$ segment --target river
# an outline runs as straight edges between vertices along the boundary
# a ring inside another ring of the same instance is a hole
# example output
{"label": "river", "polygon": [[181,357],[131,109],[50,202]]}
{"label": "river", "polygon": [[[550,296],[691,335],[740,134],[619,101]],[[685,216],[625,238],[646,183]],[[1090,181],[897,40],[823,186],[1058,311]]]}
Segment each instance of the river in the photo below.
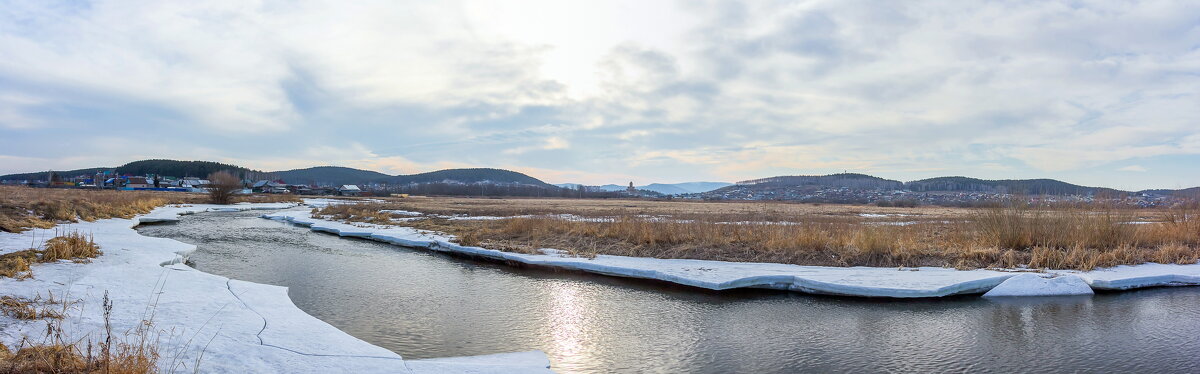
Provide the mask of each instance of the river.
{"label": "river", "polygon": [[262,211],[187,215],[177,223],[139,226],[142,235],[175,239],[199,246],[190,261],[200,270],[236,279],[285,286],[298,307],[356,337],[394,351],[409,359],[541,350],[550,356],[554,370],[562,373],[621,372],[638,373],[951,372],[1200,372],[1200,287],[1160,288],[1083,297],[1041,297],[994,301],[972,296],[922,300],[857,299],[763,290],[710,291],[660,283],[540,269],[520,268],[314,232],[299,226],[258,218]]}

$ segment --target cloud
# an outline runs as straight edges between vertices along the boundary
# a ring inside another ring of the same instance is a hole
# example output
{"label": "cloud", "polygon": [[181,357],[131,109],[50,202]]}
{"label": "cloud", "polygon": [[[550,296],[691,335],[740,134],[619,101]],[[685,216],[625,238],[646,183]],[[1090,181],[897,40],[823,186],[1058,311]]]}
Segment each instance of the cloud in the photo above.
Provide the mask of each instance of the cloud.
{"label": "cloud", "polygon": [[[471,0],[453,2],[357,1],[154,3],[108,0],[86,3],[29,2],[6,4],[0,17],[0,127],[0,168],[11,172],[149,157],[206,157],[269,169],[336,163],[411,172],[452,165],[524,168],[582,180],[591,175],[643,180],[735,179],[850,170],[907,179],[936,173],[1012,177],[1086,173],[1099,182],[1124,180],[1118,167],[1165,156],[1200,162],[1200,43],[1199,10],[1187,2],[1154,0],[1127,2],[1018,1],[981,4],[837,1],[779,3],[610,1],[595,3],[530,2],[519,5]],[[1138,184],[1200,184],[1200,177],[1172,165],[1171,173],[1143,173]],[[98,158],[95,143],[101,139],[135,139],[150,146],[111,149]]]}
{"label": "cloud", "polygon": [[541,145],[533,146],[524,146],[508,149],[503,151],[504,154],[509,154],[516,155],[526,153],[535,150],[553,150],[566,149],[569,147],[569,143],[563,137],[553,136],[544,139],[543,143]]}
{"label": "cloud", "polygon": [[1117,169],[1118,171],[1135,172],[1145,172],[1148,170],[1147,169],[1139,165],[1130,165],[1128,166],[1122,167]]}

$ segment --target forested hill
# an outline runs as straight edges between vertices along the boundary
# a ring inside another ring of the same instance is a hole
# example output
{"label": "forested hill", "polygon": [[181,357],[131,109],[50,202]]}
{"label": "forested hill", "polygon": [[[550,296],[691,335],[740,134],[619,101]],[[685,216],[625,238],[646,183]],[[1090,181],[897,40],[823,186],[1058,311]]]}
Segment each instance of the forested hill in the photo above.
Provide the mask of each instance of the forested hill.
{"label": "forested hill", "polygon": [[820,176],[779,176],[738,182],[738,185],[749,185],[767,187],[800,186],[843,187],[857,189],[896,190],[903,188],[903,182],[862,174],[852,173],[842,173]]}
{"label": "forested hill", "polygon": [[382,182],[395,177],[378,172],[345,167],[329,166],[321,166],[308,168],[274,172],[272,174],[275,178],[284,180],[289,183],[300,184],[336,185],[349,184],[366,184]]}
{"label": "forested hill", "polygon": [[[5,175],[0,176],[0,180],[9,180],[13,181],[30,180],[46,180],[48,176],[49,171],[41,171],[39,172],[22,173]],[[97,168],[89,168],[64,171],[54,171],[54,173],[64,176],[93,175],[99,172],[116,170],[115,168],[107,167],[99,167]]]}
{"label": "forested hill", "polygon": [[185,161],[158,159],[131,162],[115,169],[117,173],[123,175],[159,175],[177,177],[193,177],[204,178],[215,172],[226,171],[243,178],[254,179],[255,175],[264,173],[260,171],[253,170],[234,165],[208,161]]}
{"label": "forested hill", "polygon": [[936,191],[1000,193],[1034,195],[1088,195],[1109,193],[1118,194],[1127,192],[1108,188],[1082,186],[1051,179],[1003,180],[988,180],[957,176],[932,178],[904,183],[906,189],[917,192]]}
{"label": "forested hill", "polygon": [[548,187],[554,187],[540,180],[522,173],[503,169],[483,168],[466,168],[462,169],[449,169],[410,175],[400,175],[388,179],[389,184],[432,183],[450,180],[465,183],[471,183],[488,181],[496,183],[515,183]]}
{"label": "forested hill", "polygon": [[[343,167],[327,166],[272,172],[264,172],[233,165],[207,161],[184,161],[155,159],[131,162],[115,168],[92,168],[54,172],[63,176],[89,175],[104,171],[115,171],[121,175],[145,175],[152,174],[175,177],[205,177],[216,171],[228,171],[242,178],[251,180],[266,179],[278,179],[295,184],[314,184],[329,185],[385,183],[391,184],[434,183],[449,181],[464,183],[490,182],[497,183],[514,183],[558,189],[533,177],[517,172],[502,169],[478,168],[451,169],[408,175],[390,175],[372,171]],[[0,176],[0,180],[46,180],[47,171],[38,172],[15,174]]]}
{"label": "forested hill", "polygon": [[[820,176],[781,176],[743,181],[734,186],[727,187],[716,191],[753,190],[762,190],[786,187],[796,188],[807,187],[821,187],[848,188],[854,190],[906,190],[916,192],[967,192],[1000,193],[1022,195],[1113,195],[1128,194],[1129,192],[1108,188],[1083,186],[1052,179],[998,180],[989,180],[957,176],[933,178],[908,182],[896,181],[863,174],[845,173]],[[1189,190],[1150,190],[1144,191],[1167,195],[1187,194]]]}
{"label": "forested hill", "polygon": [[[108,167],[89,168],[63,171],[53,171],[58,175],[70,177],[93,174],[106,171],[114,171],[120,175],[147,175],[151,174],[178,177],[196,177],[203,178],[216,171],[228,171],[242,177],[253,177],[261,172],[233,165],[207,161],[184,161],[160,159],[151,159],[131,162],[114,168]],[[39,172],[13,174],[0,176],[0,180],[46,180],[48,170]]]}
{"label": "forested hill", "polygon": [[1188,198],[1200,198],[1200,187],[1193,187],[1191,188],[1181,189],[1177,190],[1163,189],[1155,189],[1139,191],[1140,192],[1149,193]]}
{"label": "forested hill", "polygon": [[397,185],[415,183],[437,183],[447,181],[466,183],[488,182],[499,183],[515,183],[547,187],[548,185],[540,180],[524,174],[502,169],[480,168],[449,169],[410,175],[399,175],[393,176],[373,171],[342,167],[323,166],[310,168],[275,172],[271,173],[275,178],[283,180],[288,183],[303,184],[359,184],[382,183]]}

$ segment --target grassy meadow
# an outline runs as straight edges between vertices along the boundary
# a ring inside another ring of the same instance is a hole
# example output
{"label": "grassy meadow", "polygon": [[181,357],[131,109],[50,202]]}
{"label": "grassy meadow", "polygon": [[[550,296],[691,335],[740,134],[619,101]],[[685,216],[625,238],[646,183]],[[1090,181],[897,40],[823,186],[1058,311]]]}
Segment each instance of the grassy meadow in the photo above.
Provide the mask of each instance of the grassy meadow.
{"label": "grassy meadow", "polygon": [[[531,252],[541,248],[558,248],[582,257],[603,254],[663,258],[681,258],[749,262],[769,262],[805,265],[902,267],[935,266],[965,269],[1019,267],[1088,270],[1104,267],[1151,262],[1189,264],[1200,258],[1200,208],[1136,209],[1100,205],[1042,208],[1017,205],[995,208],[893,207],[765,202],[732,202],[559,199],[516,199],[411,197],[376,199],[357,204],[331,205],[315,213],[337,220],[403,226],[439,231],[457,236],[460,243],[516,252]],[[400,210],[422,213],[424,219],[411,220],[412,216],[385,211]],[[461,219],[465,216],[502,217],[491,219]]]}

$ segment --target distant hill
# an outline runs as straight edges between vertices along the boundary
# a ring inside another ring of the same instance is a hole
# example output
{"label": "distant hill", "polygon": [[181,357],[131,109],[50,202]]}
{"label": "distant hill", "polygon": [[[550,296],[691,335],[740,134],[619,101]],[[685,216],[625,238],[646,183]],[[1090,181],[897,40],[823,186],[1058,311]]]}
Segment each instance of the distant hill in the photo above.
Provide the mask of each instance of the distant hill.
{"label": "distant hill", "polygon": [[[651,191],[667,195],[674,195],[692,193],[701,193],[710,191],[727,186],[732,185],[732,183],[722,182],[685,182],[672,184],[658,183],[653,183],[648,185],[638,186],[634,187],[639,190]],[[594,191],[605,191],[609,192],[624,191],[628,188],[628,185],[607,184],[598,186],[585,186]],[[576,188],[581,184],[573,183],[561,183],[554,186],[572,189]]]}
{"label": "distant hill", "polygon": [[670,184],[689,193],[701,193],[710,191],[731,185],[733,183],[723,182],[687,182],[683,183]]}
{"label": "distant hill", "polygon": [[451,169],[408,175],[389,175],[373,171],[343,167],[327,166],[309,168],[275,172],[270,173],[276,178],[283,180],[288,183],[301,184],[326,184],[330,185],[384,183],[395,185],[417,183],[436,183],[447,181],[466,183],[490,182],[497,183],[515,183],[545,187],[555,187],[535,178],[522,173],[502,169],[486,168],[473,168]]}
{"label": "distant hill", "polygon": [[1147,193],[1179,197],[1194,198],[1200,198],[1200,187],[1193,187],[1191,188],[1175,190],[1167,189],[1154,189],[1138,191],[1140,193]]}
{"label": "distant hill", "polygon": [[613,184],[605,184],[607,185],[595,186],[590,186],[591,188],[602,191],[610,191],[608,192],[617,191],[625,191],[628,186],[625,186]]}
{"label": "distant hill", "polygon": [[[143,175],[152,174],[179,177],[205,177],[216,171],[229,171],[239,176],[252,175],[260,172],[233,165],[207,161],[186,161],[159,159],[151,159],[131,162],[115,168],[105,167],[80,169],[65,171],[55,171],[55,173],[64,176],[70,176],[89,175],[105,171],[113,171],[121,175]],[[42,172],[14,174],[0,176],[0,180],[44,180],[48,172]]]}
{"label": "distant hill", "polygon": [[[488,181],[496,183],[515,183],[552,188],[557,188],[533,177],[517,172],[502,169],[478,168],[451,169],[408,175],[398,175],[394,176],[372,171],[344,167],[326,166],[271,172],[264,172],[233,165],[207,161],[184,161],[156,159],[131,162],[116,168],[91,168],[55,172],[60,175],[73,176],[93,174],[99,171],[114,171],[123,175],[138,175],[155,174],[176,177],[205,177],[215,171],[229,171],[240,177],[253,180],[262,179],[281,179],[288,183],[301,184],[325,184],[329,185],[350,184],[386,183],[392,184],[431,183],[450,181],[465,183],[474,183]],[[47,172],[22,173],[0,176],[0,180],[45,180]]]}
{"label": "distant hill", "polygon": [[738,185],[747,185],[769,187],[802,186],[837,187],[843,187],[857,189],[897,190],[904,187],[904,183],[863,174],[851,173],[842,173],[819,176],[779,176],[738,182]]}
{"label": "distant hill", "polygon": [[234,165],[208,161],[184,161],[160,159],[152,159],[131,162],[116,168],[116,173],[124,175],[146,175],[151,174],[178,177],[194,177],[203,178],[215,172],[222,171],[228,171],[239,177],[253,177],[253,174],[261,174],[262,172]]}
{"label": "distant hill", "polygon": [[[9,180],[13,181],[30,180],[46,180],[49,171],[24,173],[4,175],[0,176],[0,180]],[[99,172],[116,170],[115,168],[107,167],[101,167],[99,168],[91,168],[62,171],[53,171],[57,174],[66,177],[71,177],[83,175],[93,175]]]}
{"label": "distant hill", "polygon": [[690,192],[677,186],[669,184],[654,183],[644,186],[635,187],[638,189],[647,190],[657,192],[663,194],[669,195],[673,195],[689,193]]}
{"label": "distant hill", "polygon": [[344,167],[330,166],[321,166],[308,168],[274,172],[270,174],[289,183],[300,184],[336,185],[349,184],[366,184],[379,182],[395,177],[390,175],[372,171]]}
{"label": "distant hill", "polygon": [[988,180],[956,176],[932,178],[905,183],[905,188],[917,192],[939,191],[962,192],[980,192],[1037,195],[1089,195],[1101,193],[1108,193],[1119,194],[1128,192],[1107,188],[1081,186],[1051,179],[1003,180]]}
{"label": "distant hill", "polygon": [[515,183],[548,187],[555,187],[528,175],[510,170],[487,168],[466,168],[462,169],[449,169],[410,175],[400,175],[386,179],[386,183],[395,184],[424,183],[435,183],[449,180],[465,183],[472,183],[489,181],[496,183]]}

